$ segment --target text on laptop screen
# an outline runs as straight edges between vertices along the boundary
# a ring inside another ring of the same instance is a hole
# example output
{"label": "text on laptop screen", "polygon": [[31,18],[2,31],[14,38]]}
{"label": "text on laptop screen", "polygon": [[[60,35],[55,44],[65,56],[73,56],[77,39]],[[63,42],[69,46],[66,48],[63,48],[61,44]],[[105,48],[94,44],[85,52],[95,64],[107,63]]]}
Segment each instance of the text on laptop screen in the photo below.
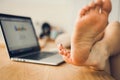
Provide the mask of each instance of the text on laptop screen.
{"label": "text on laptop screen", "polygon": [[29,19],[23,20],[25,19],[21,20],[23,19],[3,19],[2,18],[1,23],[3,27],[4,32],[6,37],[7,43],[8,41],[8,45],[10,52],[12,50],[27,49],[28,48],[37,46],[37,42],[35,36],[32,26],[32,25]]}

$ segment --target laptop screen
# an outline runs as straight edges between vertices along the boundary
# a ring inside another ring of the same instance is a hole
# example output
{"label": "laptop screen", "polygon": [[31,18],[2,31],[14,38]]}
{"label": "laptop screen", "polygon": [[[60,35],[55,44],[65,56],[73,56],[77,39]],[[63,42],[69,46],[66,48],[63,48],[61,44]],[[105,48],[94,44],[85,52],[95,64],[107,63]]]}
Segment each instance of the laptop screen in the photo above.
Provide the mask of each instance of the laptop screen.
{"label": "laptop screen", "polygon": [[5,17],[0,17],[1,21],[2,28],[4,32],[4,35],[6,39],[7,45],[11,54],[16,54],[22,52],[33,50],[37,45],[38,47],[38,42],[37,42],[35,33],[34,32],[33,26],[31,20],[32,19],[26,18],[21,18],[7,17],[9,18]]}

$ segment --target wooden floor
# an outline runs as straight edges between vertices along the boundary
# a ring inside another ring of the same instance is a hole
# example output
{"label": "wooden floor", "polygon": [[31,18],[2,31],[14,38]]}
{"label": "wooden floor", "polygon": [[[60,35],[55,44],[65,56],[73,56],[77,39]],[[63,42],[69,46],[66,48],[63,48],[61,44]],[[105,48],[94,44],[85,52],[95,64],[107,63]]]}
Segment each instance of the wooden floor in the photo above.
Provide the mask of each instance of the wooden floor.
{"label": "wooden floor", "polygon": [[104,71],[96,71],[86,67],[81,67],[75,66],[65,63],[62,64],[58,66],[53,66],[37,64],[27,63],[19,62],[15,62],[10,60],[7,52],[4,46],[3,46],[1,47],[0,48],[0,80],[114,80],[109,74]]}

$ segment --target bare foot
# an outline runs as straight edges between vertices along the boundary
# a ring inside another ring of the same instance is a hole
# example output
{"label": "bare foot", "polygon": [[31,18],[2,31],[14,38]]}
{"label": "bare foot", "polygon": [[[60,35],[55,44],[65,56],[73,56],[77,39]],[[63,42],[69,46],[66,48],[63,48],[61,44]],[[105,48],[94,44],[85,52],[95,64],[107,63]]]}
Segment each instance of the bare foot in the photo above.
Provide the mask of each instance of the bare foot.
{"label": "bare foot", "polygon": [[71,41],[71,52],[67,51],[62,45],[57,46],[59,47],[59,51],[61,55],[62,55],[66,62],[76,65],[84,65],[85,62],[88,58],[90,51],[92,47],[95,42],[97,36],[103,32],[106,27],[106,26],[108,22],[108,17],[111,10],[111,4],[110,0],[96,0],[96,2],[93,2],[87,6],[82,9],[79,16],[78,17],[74,30],[73,35]]}

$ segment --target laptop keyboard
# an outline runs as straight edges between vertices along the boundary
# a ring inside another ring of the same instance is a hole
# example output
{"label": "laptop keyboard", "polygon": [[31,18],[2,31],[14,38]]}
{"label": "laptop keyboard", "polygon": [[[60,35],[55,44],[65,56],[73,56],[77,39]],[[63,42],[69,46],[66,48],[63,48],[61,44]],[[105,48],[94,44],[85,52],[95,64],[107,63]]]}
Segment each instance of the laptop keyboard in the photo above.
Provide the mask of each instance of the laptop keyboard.
{"label": "laptop keyboard", "polygon": [[27,59],[40,60],[38,59],[46,58],[51,56],[56,55],[56,52],[45,52],[39,53],[41,52],[38,53],[37,51],[37,53],[30,55],[22,57],[19,58]]}

